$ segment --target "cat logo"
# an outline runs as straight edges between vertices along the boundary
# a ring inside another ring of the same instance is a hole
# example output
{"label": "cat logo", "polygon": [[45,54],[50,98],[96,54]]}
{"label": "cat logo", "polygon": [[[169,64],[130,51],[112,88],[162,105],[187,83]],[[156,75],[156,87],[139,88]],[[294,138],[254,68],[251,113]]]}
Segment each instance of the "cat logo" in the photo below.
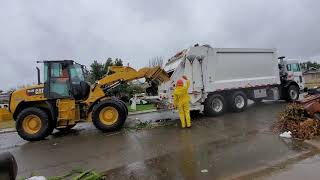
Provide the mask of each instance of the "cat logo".
{"label": "cat logo", "polygon": [[27,91],[26,91],[28,96],[40,95],[43,94],[44,88],[35,88],[31,89],[27,89]]}

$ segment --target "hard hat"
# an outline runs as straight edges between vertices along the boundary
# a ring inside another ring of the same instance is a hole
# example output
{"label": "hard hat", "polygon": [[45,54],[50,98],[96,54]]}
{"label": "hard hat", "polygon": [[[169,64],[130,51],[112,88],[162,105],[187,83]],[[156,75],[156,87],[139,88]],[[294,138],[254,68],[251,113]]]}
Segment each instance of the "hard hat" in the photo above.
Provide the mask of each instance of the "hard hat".
{"label": "hard hat", "polygon": [[181,79],[179,79],[176,84],[178,86],[183,86],[183,80]]}

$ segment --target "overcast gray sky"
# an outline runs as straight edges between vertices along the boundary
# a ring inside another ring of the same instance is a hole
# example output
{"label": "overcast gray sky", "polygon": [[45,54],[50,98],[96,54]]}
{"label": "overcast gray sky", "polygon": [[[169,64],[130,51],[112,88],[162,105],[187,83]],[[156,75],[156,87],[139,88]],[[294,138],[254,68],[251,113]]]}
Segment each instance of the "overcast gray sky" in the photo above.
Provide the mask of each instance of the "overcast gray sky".
{"label": "overcast gray sky", "polygon": [[28,83],[36,82],[35,60],[54,59],[74,59],[88,66],[94,60],[102,61],[110,57],[120,57],[135,68],[147,65],[150,58],[154,56],[162,56],[166,59],[173,55],[179,50],[186,48],[196,43],[202,44],[206,43],[214,47],[250,47],[277,48],[279,54],[294,58],[307,58],[320,56],[320,1],[314,0],[222,0],[153,0],[60,0],[0,0],[0,60],[1,64],[0,89],[6,89]]}

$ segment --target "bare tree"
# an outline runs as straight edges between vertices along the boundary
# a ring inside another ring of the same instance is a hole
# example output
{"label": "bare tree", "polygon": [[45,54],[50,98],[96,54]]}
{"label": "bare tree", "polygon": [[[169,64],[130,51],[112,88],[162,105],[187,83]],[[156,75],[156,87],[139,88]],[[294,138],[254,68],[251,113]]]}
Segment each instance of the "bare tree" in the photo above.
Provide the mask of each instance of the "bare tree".
{"label": "bare tree", "polygon": [[156,57],[151,57],[153,58],[149,59],[149,67],[154,67],[158,66],[162,67],[164,62],[163,59],[163,57],[161,56],[154,56]]}

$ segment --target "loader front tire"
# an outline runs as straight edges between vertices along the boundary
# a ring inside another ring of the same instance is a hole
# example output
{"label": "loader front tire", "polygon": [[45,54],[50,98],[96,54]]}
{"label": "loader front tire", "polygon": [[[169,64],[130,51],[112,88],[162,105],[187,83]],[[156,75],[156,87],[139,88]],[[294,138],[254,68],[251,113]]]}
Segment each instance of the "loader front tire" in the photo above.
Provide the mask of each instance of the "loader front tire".
{"label": "loader front tire", "polygon": [[123,100],[117,99],[111,99],[114,100],[120,103],[124,109],[124,110],[126,114],[127,117],[128,114],[128,109],[125,103],[126,102],[121,101]]}
{"label": "loader front tire", "polygon": [[125,110],[127,117],[128,115],[128,111],[129,113],[128,108],[125,103],[121,100],[119,100],[123,106],[123,107]]}
{"label": "loader front tire", "polygon": [[30,107],[21,111],[17,117],[16,122],[16,129],[20,137],[28,141],[38,141],[43,139],[49,135],[50,133],[50,125],[49,118],[46,112],[43,110],[39,108],[34,107]]}
{"label": "loader front tire", "polygon": [[127,116],[127,114],[125,110],[125,107],[123,107],[123,104],[115,100],[104,100],[95,105],[92,111],[92,120],[95,127],[100,130],[104,132],[107,132],[116,131],[122,128]]}

